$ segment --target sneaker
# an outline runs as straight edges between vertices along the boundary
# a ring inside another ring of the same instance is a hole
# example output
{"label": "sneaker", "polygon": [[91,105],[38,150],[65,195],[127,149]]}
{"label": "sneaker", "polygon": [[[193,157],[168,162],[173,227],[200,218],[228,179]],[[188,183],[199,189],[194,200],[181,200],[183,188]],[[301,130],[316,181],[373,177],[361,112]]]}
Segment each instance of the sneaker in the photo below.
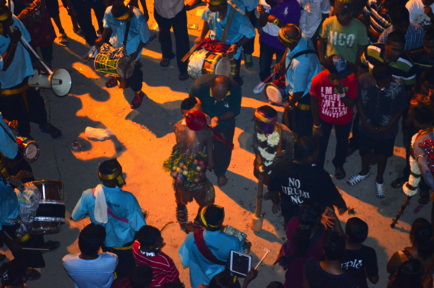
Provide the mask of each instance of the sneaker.
{"label": "sneaker", "polygon": [[386,188],[384,184],[380,184],[376,182],[376,196],[379,198],[384,198],[386,195]]}
{"label": "sneaker", "polygon": [[98,53],[97,52],[98,49],[97,49],[95,45],[93,45],[93,47],[92,45],[87,53],[88,57],[91,59],[95,58]]}
{"label": "sneaker", "polygon": [[141,106],[143,97],[144,97],[144,94],[141,90],[139,94],[136,94],[135,92],[134,96],[133,101],[132,99],[131,106],[129,106],[133,109],[139,108]]}
{"label": "sneaker", "polygon": [[250,54],[244,54],[245,63],[244,64],[247,69],[249,69],[253,67],[253,62],[252,55]]}
{"label": "sneaker", "polygon": [[370,175],[369,171],[366,175],[362,175],[358,174],[352,176],[347,180],[347,184],[351,186],[353,186],[359,183],[364,180],[370,176]]}

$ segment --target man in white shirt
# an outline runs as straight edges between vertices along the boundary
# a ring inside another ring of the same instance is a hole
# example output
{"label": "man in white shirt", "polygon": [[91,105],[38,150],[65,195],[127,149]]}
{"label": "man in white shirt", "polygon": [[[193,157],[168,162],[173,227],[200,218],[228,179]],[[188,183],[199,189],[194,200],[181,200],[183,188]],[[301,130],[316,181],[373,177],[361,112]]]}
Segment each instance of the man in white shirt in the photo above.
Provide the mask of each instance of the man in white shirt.
{"label": "man in white shirt", "polygon": [[317,40],[322,23],[328,16],[330,12],[330,0],[298,0],[301,7],[301,13],[300,22],[299,26],[303,34],[307,35],[313,41]]}
{"label": "man in white shirt", "polygon": [[407,2],[406,7],[410,14],[410,22],[422,26],[426,30],[433,27],[433,22],[434,16],[433,12],[434,8],[434,0],[411,0]]}
{"label": "man in white shirt", "polygon": [[106,237],[105,227],[91,223],[80,232],[78,243],[81,253],[82,254],[69,254],[63,257],[62,261],[66,271],[74,282],[76,288],[109,288],[114,280],[114,272],[118,263],[118,256],[109,252],[98,253],[98,252]]}

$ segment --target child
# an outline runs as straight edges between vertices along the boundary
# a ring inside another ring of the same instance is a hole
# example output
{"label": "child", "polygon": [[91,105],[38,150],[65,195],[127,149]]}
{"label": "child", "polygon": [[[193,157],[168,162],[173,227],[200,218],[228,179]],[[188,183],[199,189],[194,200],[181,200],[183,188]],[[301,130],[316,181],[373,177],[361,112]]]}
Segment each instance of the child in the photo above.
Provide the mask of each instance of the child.
{"label": "child", "polygon": [[152,268],[153,275],[151,285],[153,287],[161,287],[167,283],[171,283],[180,282],[179,277],[179,273],[172,259],[161,251],[161,248],[165,245],[164,240],[161,236],[161,232],[155,227],[147,225],[142,227],[136,234],[137,239],[133,245],[133,253],[137,267],[138,266],[146,264]]}
{"label": "child", "polygon": [[374,284],[379,281],[377,259],[376,253],[373,248],[362,245],[362,244],[367,238],[369,229],[367,223],[356,217],[348,219],[345,229],[346,238],[347,240],[345,253],[341,261],[341,269],[346,270],[351,274],[355,276],[359,281],[360,288],[368,288],[366,278],[368,276],[369,281]]}

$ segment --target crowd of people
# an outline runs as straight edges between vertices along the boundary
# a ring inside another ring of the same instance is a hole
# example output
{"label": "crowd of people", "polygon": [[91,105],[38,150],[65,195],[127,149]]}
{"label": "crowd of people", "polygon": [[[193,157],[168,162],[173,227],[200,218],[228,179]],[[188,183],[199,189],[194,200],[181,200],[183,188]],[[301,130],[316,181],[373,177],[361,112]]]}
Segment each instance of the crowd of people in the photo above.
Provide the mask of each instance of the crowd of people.
{"label": "crowd of people", "polygon": [[[181,104],[182,118],[174,127],[176,142],[163,167],[173,179],[177,222],[187,235],[179,251],[182,267],[189,268],[191,288],[240,287],[240,274],[227,268],[231,251],[249,253],[251,245],[245,234],[225,224],[225,209],[215,203],[215,189],[206,174],[207,170],[214,172],[219,187],[227,185],[226,173],[230,164],[237,117],[241,110],[243,79],[240,74],[242,58],[247,69],[253,69],[254,38],[259,30],[259,80],[269,82],[261,87],[269,101],[276,103],[267,88],[272,87],[282,98],[278,104],[285,107],[280,124],[278,111],[268,104],[254,110],[254,176],[269,189],[264,198],[272,201],[272,213],[281,211],[287,238],[275,262],[286,270],[284,282],[273,281],[267,287],[362,288],[380,281],[376,250],[363,244],[369,233],[369,224],[357,217],[349,218],[343,230],[338,217],[349,209],[324,166],[331,130],[335,130],[334,179],[346,179],[349,186],[357,185],[370,176],[370,166],[377,165],[375,187],[368,187],[379,199],[386,196],[386,184],[383,177],[389,157],[393,155],[400,119],[407,157],[403,175],[391,183],[392,188],[401,188],[409,198],[419,193],[418,202],[424,206],[430,199],[430,190],[434,188],[434,105],[432,99],[434,88],[434,0],[207,0],[202,19],[200,36],[195,41],[196,48],[223,54],[230,62],[230,75],[218,75],[203,68],[191,88],[190,94]],[[45,263],[42,253],[55,250],[61,245],[59,241],[44,241],[43,235],[34,233],[26,220],[35,192],[29,188],[34,179],[30,165],[22,160],[14,133],[31,140],[30,121],[39,124],[39,128],[54,139],[60,139],[63,132],[48,122],[44,101],[38,90],[27,83],[34,70],[47,71],[28,49],[27,42],[38,51],[49,68],[53,59],[53,41],[65,46],[69,43],[59,17],[59,3],[54,0],[0,0],[0,7],[0,200],[0,241],[8,246],[15,258],[0,267],[2,287],[25,287],[26,280],[37,280]],[[80,232],[78,240],[80,254],[67,254],[62,260],[65,269],[77,288],[116,287],[122,288],[167,287],[184,287],[174,261],[162,251],[165,244],[160,230],[146,223],[146,215],[133,194],[124,190],[125,181],[121,164],[114,158],[100,163],[97,173],[101,183],[83,193],[70,216],[73,222],[89,216],[91,223]],[[75,33],[82,34],[90,48],[84,60],[95,58],[108,44],[129,57],[128,68],[107,80],[106,87],[130,88],[134,93],[130,108],[137,109],[145,102],[140,58],[144,47],[152,40],[148,25],[149,15],[145,1],[131,1],[126,5],[120,1],[95,1],[62,0],[70,15]],[[394,253],[388,262],[389,288],[432,287],[434,267],[434,236],[432,221],[421,218],[415,219],[410,232],[410,246]],[[189,63],[181,58],[191,53],[187,27],[187,10],[195,9],[201,1],[160,0],[153,3],[162,55],[160,66],[167,67],[175,56],[181,82],[190,78]],[[360,172],[347,178],[345,168],[346,158],[358,149],[361,159]],[[189,221],[187,204],[194,200],[200,206],[194,221]],[[242,283],[245,288],[258,276],[258,270],[252,268]],[[92,27],[91,9],[95,11],[98,27]],[[175,36],[175,54],[172,47],[171,27]],[[57,38],[51,19],[60,31]]]}

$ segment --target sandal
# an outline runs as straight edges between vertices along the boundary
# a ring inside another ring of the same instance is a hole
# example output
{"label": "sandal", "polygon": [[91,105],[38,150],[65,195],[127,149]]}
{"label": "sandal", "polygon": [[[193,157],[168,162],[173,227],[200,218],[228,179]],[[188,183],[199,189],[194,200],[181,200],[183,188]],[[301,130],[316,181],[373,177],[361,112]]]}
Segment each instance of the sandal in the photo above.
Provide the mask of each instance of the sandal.
{"label": "sandal", "polygon": [[35,269],[31,268],[27,268],[26,271],[25,275],[23,279],[23,281],[24,283],[28,281],[33,281],[37,280],[41,277],[41,273]]}
{"label": "sandal", "polygon": [[60,130],[49,123],[48,123],[44,125],[39,125],[40,130],[42,133],[46,133],[50,135],[53,139],[57,140],[62,138],[63,136],[61,131]]}
{"label": "sandal", "polygon": [[188,73],[181,73],[179,76],[179,80],[183,81],[189,79],[189,77]]}
{"label": "sandal", "polygon": [[391,184],[392,188],[396,188],[394,189],[400,188],[407,182],[408,178],[409,177],[405,177],[404,176],[400,177],[394,180]]}
{"label": "sandal", "polygon": [[62,46],[66,46],[68,45],[68,41],[67,36],[65,33],[61,33],[58,37],[59,41],[59,44]]}
{"label": "sandal", "polygon": [[[337,168],[335,168],[335,177],[337,180],[341,180],[345,178],[346,177],[346,173],[345,170],[341,167]],[[339,172],[338,170],[339,168]]]}
{"label": "sandal", "polygon": [[376,196],[379,198],[384,198],[386,195],[386,189],[384,185],[385,184],[380,184],[376,182]]}
{"label": "sandal", "polygon": [[53,251],[59,248],[60,247],[60,243],[59,241],[55,241],[49,240],[45,242],[43,247],[44,249],[48,249],[49,250],[45,252],[48,252]]}
{"label": "sandal", "polygon": [[105,86],[108,88],[112,88],[117,86],[118,85],[117,81],[117,77],[113,77],[105,83]]}
{"label": "sandal", "polygon": [[418,203],[422,205],[426,205],[429,202],[430,198],[429,191],[425,190],[420,190],[419,194]]}
{"label": "sandal", "polygon": [[347,184],[351,186],[353,186],[359,183],[364,180],[370,176],[370,175],[369,171],[366,175],[362,175],[358,174],[352,176],[347,180]]}
{"label": "sandal", "polygon": [[144,94],[142,91],[138,94],[134,93],[134,97],[131,103],[130,107],[133,109],[139,108],[141,106],[144,95]]}
{"label": "sandal", "polygon": [[175,54],[172,53],[170,57],[168,58],[163,58],[160,62],[160,66],[164,67],[168,67],[170,64],[171,59],[175,58]]}

